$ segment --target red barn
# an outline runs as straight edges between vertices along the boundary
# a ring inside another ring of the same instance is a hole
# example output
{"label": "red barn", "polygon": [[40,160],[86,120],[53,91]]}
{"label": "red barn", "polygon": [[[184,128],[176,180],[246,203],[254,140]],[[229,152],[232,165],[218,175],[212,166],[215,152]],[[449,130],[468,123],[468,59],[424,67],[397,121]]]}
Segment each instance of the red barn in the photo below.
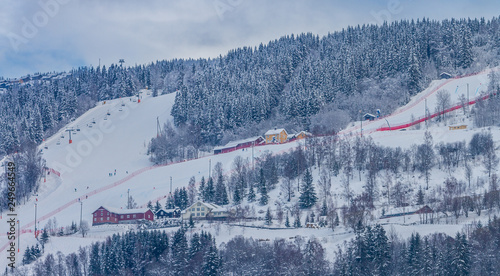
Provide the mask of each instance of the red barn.
{"label": "red barn", "polygon": [[93,212],[93,221],[92,225],[108,224],[129,223],[134,223],[140,220],[145,220],[154,221],[154,215],[152,211],[148,208],[138,209],[119,209],[108,207],[101,206],[97,210]]}

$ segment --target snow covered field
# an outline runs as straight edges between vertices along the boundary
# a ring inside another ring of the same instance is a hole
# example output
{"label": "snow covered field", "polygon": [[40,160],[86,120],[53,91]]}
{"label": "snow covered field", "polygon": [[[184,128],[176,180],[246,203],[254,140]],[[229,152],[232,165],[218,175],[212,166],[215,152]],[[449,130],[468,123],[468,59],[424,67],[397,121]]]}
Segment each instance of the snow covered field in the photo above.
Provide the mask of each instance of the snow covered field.
{"label": "snow covered field", "polygon": [[[69,124],[68,128],[81,129],[72,134],[72,144],[68,143],[68,133],[65,128],[44,142],[40,148],[49,168],[61,173],[59,177],[52,172],[41,185],[38,195],[16,209],[22,230],[20,252],[16,261],[21,262],[23,251],[27,245],[34,245],[36,241],[33,234],[36,202],[38,227],[42,229],[50,218],[56,218],[59,227],[80,221],[80,207],[84,218],[91,225],[92,212],[102,205],[125,209],[128,190],[138,204],[143,207],[149,201],[166,197],[170,190],[170,177],[172,177],[172,189],[187,186],[190,177],[195,176],[198,182],[202,176],[209,177],[209,163],[213,166],[220,161],[226,171],[230,170],[234,158],[239,155],[252,160],[252,149],[213,156],[208,154],[202,158],[165,166],[152,166],[146,154],[148,141],[156,135],[157,119],[162,124],[171,119],[170,110],[174,102],[175,94],[164,95],[154,98],[145,90],[141,90],[141,103],[133,101],[136,97],[119,99],[103,102]],[[488,69],[477,75],[456,79],[433,81],[429,87],[417,95],[406,105],[383,119],[363,123],[363,134],[370,134],[376,143],[381,145],[407,147],[423,141],[425,129],[416,130],[381,132],[374,131],[388,123],[396,125],[409,122],[412,117],[424,116],[425,101],[429,110],[433,112],[437,103],[436,92],[444,88],[451,93],[453,103],[458,103],[462,94],[467,95],[466,89],[468,83],[470,99],[476,98],[482,90],[486,90]],[[325,245],[329,254],[333,254],[338,245],[353,237],[352,233],[341,227],[334,232],[329,229],[300,229],[270,230],[204,223],[197,231],[203,229],[212,232],[216,237],[218,243],[226,242],[236,235],[250,236],[258,239],[293,238],[297,236],[316,237]],[[52,238],[46,248],[48,252],[55,253],[61,251],[66,254],[114,233],[119,233],[127,230],[125,226],[91,227],[88,237],[83,238],[79,235]],[[415,225],[399,219],[381,220],[388,231],[393,228],[397,233],[405,237],[416,231],[426,234],[438,231],[452,235],[463,228],[462,224]],[[451,114],[456,123],[467,124],[469,129],[450,131],[446,125],[430,127],[435,142],[469,141],[473,134],[481,130],[471,128],[472,124],[460,115],[461,109]],[[1,265],[6,265],[7,226],[5,211],[0,222],[0,235]],[[275,153],[287,151],[297,146],[299,141],[285,144],[255,147],[256,158],[268,150]],[[345,136],[358,135],[360,130],[360,122],[355,122],[340,133]],[[435,174],[431,181],[433,185],[442,183],[444,175]],[[500,136],[500,129],[491,129],[496,142]],[[276,199],[279,193],[278,189],[270,193],[271,199]],[[340,184],[334,181],[332,190],[340,190]],[[353,181],[352,186],[360,188],[364,183]],[[319,172],[314,171],[314,178],[318,179]]]}

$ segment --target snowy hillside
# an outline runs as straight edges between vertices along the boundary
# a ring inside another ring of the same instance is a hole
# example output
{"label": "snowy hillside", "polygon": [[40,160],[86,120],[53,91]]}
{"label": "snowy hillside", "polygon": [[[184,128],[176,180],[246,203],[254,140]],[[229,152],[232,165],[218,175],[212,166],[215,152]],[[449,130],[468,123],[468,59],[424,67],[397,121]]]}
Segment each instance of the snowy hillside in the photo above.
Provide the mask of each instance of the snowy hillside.
{"label": "snowy hillside", "polygon": [[[36,202],[38,227],[42,229],[49,219],[56,218],[58,226],[68,226],[74,221],[79,223],[81,207],[83,219],[91,223],[92,212],[103,205],[119,208],[125,208],[128,192],[141,207],[149,201],[163,200],[170,191],[170,177],[173,189],[187,186],[190,177],[195,176],[196,180],[209,175],[209,166],[221,162],[228,172],[236,155],[252,160],[252,150],[248,149],[214,156],[209,154],[201,158],[164,166],[152,166],[147,155],[147,143],[157,134],[157,119],[161,125],[171,119],[170,112],[176,94],[163,95],[153,98],[147,90],[141,90],[139,103],[136,97],[118,99],[100,103],[43,143],[40,148],[52,172],[43,181],[38,194],[16,210],[23,232],[21,239],[21,254],[27,245],[32,245],[36,242],[33,234]],[[489,69],[476,75],[461,78],[435,81],[426,89],[414,97],[408,104],[382,119],[363,123],[363,135],[371,135],[376,143],[387,146],[407,147],[423,141],[424,130],[376,132],[379,127],[403,124],[424,115],[425,103],[430,112],[434,112],[437,102],[437,91],[444,89],[451,93],[451,103],[459,103],[461,95],[467,95],[466,88],[468,83],[470,100],[476,97],[487,87]],[[332,254],[338,244],[354,236],[346,229],[334,233],[329,229],[309,229],[263,230],[223,226],[218,229],[207,224],[199,228],[215,232],[218,243],[225,242],[238,234],[265,239],[277,237],[312,236],[320,238],[327,248],[327,253]],[[47,248],[52,253],[59,251],[68,252],[75,251],[81,245],[87,245],[96,240],[101,240],[109,234],[126,231],[126,227],[103,227],[92,227],[88,238],[74,237],[53,237]],[[450,131],[446,125],[430,127],[435,142],[469,141],[473,134],[481,130],[471,129],[471,125],[459,110],[454,112],[450,123],[469,125],[467,130]],[[415,231],[426,233],[442,231],[452,235],[461,229],[462,225],[408,225],[401,219],[380,221],[393,223],[396,231],[406,236]],[[268,151],[279,154],[295,147],[301,142],[293,142],[287,144],[256,147],[253,155],[257,157]],[[5,264],[7,223],[0,223],[0,231],[2,258],[0,264]],[[359,135],[361,122],[354,122],[340,133],[344,137]],[[340,189],[340,180],[334,178],[332,190],[335,195]],[[278,189],[270,193],[272,203],[280,198]],[[444,176],[438,175],[433,177],[433,184],[442,183]],[[355,180],[352,185],[354,190],[360,190],[363,183]],[[71,145],[66,128],[73,128]],[[500,131],[493,128],[494,138],[500,137]],[[319,171],[315,169],[313,176],[318,179]],[[344,199],[338,198],[339,205]],[[3,213],[2,222],[7,218]]]}

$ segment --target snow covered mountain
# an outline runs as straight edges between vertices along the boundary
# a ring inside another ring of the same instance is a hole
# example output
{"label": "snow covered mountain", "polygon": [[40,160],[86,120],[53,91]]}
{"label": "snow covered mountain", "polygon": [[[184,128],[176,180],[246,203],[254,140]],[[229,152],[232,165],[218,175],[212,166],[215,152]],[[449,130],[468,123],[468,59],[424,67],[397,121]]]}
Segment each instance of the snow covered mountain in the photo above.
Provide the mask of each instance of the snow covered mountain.
{"label": "snow covered mountain", "polygon": [[[103,205],[119,208],[126,208],[128,192],[141,207],[152,201],[163,200],[172,189],[186,186],[192,175],[198,180],[203,176],[207,177],[214,164],[220,161],[226,171],[230,170],[236,155],[251,160],[269,151],[275,154],[282,153],[301,145],[301,141],[275,145],[258,146],[253,150],[242,150],[216,155],[202,153],[200,158],[162,166],[153,166],[148,159],[147,146],[150,140],[157,135],[157,126],[171,120],[170,112],[176,94],[153,97],[148,90],[141,90],[138,97],[129,97],[101,102],[42,143],[40,147],[49,169],[37,195],[15,209],[20,222],[21,234],[21,255],[26,246],[36,244],[33,232],[35,228],[35,203],[38,229],[43,228],[49,219],[56,220],[58,226],[66,226],[80,221],[80,210],[83,220],[91,222],[92,212]],[[377,144],[393,147],[407,147],[423,141],[425,129],[408,129],[404,131],[376,131],[383,127],[403,125],[426,114],[425,108],[433,114],[438,104],[438,91],[447,90],[451,96],[450,102],[459,104],[462,96],[466,97],[468,86],[470,100],[479,97],[487,87],[489,69],[479,73],[464,77],[433,81],[429,87],[412,98],[410,102],[393,113],[377,120],[363,122],[363,135],[370,135]],[[332,255],[338,244],[354,236],[347,228],[334,233],[329,228],[317,229],[250,230],[246,228],[223,226],[216,227],[206,224],[199,228],[214,232],[218,243],[226,242],[236,235],[241,234],[266,239],[278,237],[286,238],[299,235],[322,238],[328,253]],[[126,231],[129,226],[92,227],[87,238],[75,236],[53,237],[47,247],[47,252],[74,252],[81,246],[100,240],[113,233]],[[450,130],[446,125],[434,125],[429,128],[435,143],[470,140],[473,134],[482,130],[473,128],[471,123],[460,109],[449,113],[449,124],[466,124],[467,130]],[[475,217],[471,217],[458,224],[436,224],[411,225],[403,218],[378,220],[405,237],[414,232],[424,234],[441,231],[452,235]],[[8,243],[6,236],[8,229],[6,212],[3,212],[0,226],[1,265],[6,265]],[[361,122],[353,122],[340,132],[340,137],[347,139],[361,134]],[[446,176],[438,173],[432,178],[431,186],[441,184]],[[277,188],[270,193],[270,202],[280,201],[280,193]],[[338,195],[340,188],[340,178],[333,181],[332,192]],[[365,183],[354,180],[351,184],[354,191],[360,191]],[[492,128],[493,136],[498,143],[500,130]],[[312,174],[317,180],[320,173],[317,168]],[[268,209],[254,204],[257,211]],[[481,168],[475,168],[476,175],[480,174]],[[339,196],[338,205],[344,201]],[[423,184],[421,179],[414,184]],[[416,221],[414,216],[409,222]]]}

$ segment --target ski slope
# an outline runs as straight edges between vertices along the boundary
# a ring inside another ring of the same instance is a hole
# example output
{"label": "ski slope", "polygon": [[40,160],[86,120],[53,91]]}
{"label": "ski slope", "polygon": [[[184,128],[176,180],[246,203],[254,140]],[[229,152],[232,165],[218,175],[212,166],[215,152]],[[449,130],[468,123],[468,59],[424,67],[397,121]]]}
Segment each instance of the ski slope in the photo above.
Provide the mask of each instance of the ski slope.
{"label": "ski slope", "polygon": [[[149,141],[156,136],[157,120],[162,124],[171,119],[170,110],[175,100],[175,93],[153,98],[142,90],[140,103],[132,101],[133,98],[117,99],[100,103],[44,142],[41,147],[47,166],[53,170],[41,184],[38,196],[34,196],[25,204],[17,208],[16,213],[21,225],[21,250],[25,249],[26,245],[35,243],[34,235],[35,203],[37,204],[37,213],[38,229],[43,228],[48,219],[55,217],[59,226],[68,226],[73,221],[80,223],[80,208],[82,208],[83,219],[91,224],[92,212],[102,205],[122,208],[126,206],[127,193],[130,188],[130,194],[139,205],[144,206],[148,201],[167,196],[170,190],[170,177],[172,177],[172,189],[187,186],[190,176],[195,176],[198,180],[203,176],[208,177],[209,163],[213,166],[218,162],[222,162],[225,170],[229,170],[234,158],[239,155],[252,160],[252,150],[239,151],[223,155],[209,156],[185,162],[163,166],[152,166],[146,154]],[[294,147],[296,142],[282,145],[265,146],[254,149],[255,158],[267,150],[278,152]],[[3,263],[6,252],[8,224],[0,223],[0,247]],[[72,133],[72,141],[70,145],[67,128],[81,129]],[[5,220],[5,212],[1,219]],[[59,177],[54,172],[61,173]]]}
{"label": "ski slope", "polygon": [[[431,82],[430,86],[426,89],[412,98],[408,104],[395,110],[392,114],[383,117],[373,121],[363,121],[362,131],[364,135],[387,129],[392,127],[396,129],[400,126],[408,125],[419,118],[423,118],[427,115],[435,113],[436,108],[438,104],[437,95],[437,91],[444,90],[450,93],[452,106],[461,104],[460,99],[463,95],[466,99],[468,95],[470,101],[481,97],[483,92],[487,91],[488,81],[488,74],[491,70],[498,71],[498,68],[494,68],[485,70],[481,72],[461,77],[457,77],[450,79],[436,80]],[[361,134],[361,123],[359,121],[341,131],[339,135],[346,135]],[[467,85],[469,88],[469,93],[467,93]]]}
{"label": "ski slope", "polygon": [[[238,155],[252,161],[252,148],[214,156],[210,155],[193,160],[162,166],[152,166],[147,155],[147,144],[157,133],[157,120],[162,124],[171,119],[170,111],[175,99],[175,93],[154,97],[150,96],[147,90],[141,90],[140,95],[141,102],[134,101],[136,97],[125,98],[102,102],[69,124],[44,142],[40,148],[49,168],[53,169],[40,186],[39,194],[15,210],[22,230],[20,252],[28,246],[36,243],[33,233],[35,226],[35,202],[37,206],[38,229],[43,228],[49,218],[56,218],[59,226],[68,226],[73,221],[79,223],[81,209],[83,219],[92,224],[92,212],[103,205],[119,208],[125,208],[128,191],[140,206],[166,196],[170,191],[170,177],[172,177],[172,189],[187,186],[190,177],[195,175],[197,182],[202,176],[209,177],[209,163],[213,168],[217,162],[221,162],[225,171],[230,171],[233,159]],[[460,78],[433,81],[429,87],[411,99],[408,104],[398,109],[394,113],[376,121],[363,121],[363,134],[372,134],[378,141],[388,145],[409,145],[419,137],[423,137],[423,132],[377,132],[378,128],[386,127],[388,121],[391,125],[406,124],[414,117],[423,116],[426,102],[428,110],[433,112],[437,103],[436,93],[443,88],[451,93],[453,103],[459,102],[461,94],[467,95],[468,83],[470,100],[480,95],[481,91],[486,90],[489,70],[477,74]],[[284,144],[255,147],[254,156],[258,157],[267,151],[277,153],[286,151],[297,146],[300,141]],[[6,265],[6,248],[8,244],[6,237],[8,229],[4,212],[0,224],[0,264]],[[360,122],[341,131],[339,135],[348,136],[360,134]],[[74,128],[71,145],[66,128]],[[460,137],[470,137],[471,133],[461,132]],[[277,192],[273,191],[270,197],[277,196]],[[447,137],[447,133],[443,132],[440,137]],[[405,139],[409,135],[413,139]],[[22,259],[18,255],[18,263]],[[115,229],[107,232],[120,231]]]}

